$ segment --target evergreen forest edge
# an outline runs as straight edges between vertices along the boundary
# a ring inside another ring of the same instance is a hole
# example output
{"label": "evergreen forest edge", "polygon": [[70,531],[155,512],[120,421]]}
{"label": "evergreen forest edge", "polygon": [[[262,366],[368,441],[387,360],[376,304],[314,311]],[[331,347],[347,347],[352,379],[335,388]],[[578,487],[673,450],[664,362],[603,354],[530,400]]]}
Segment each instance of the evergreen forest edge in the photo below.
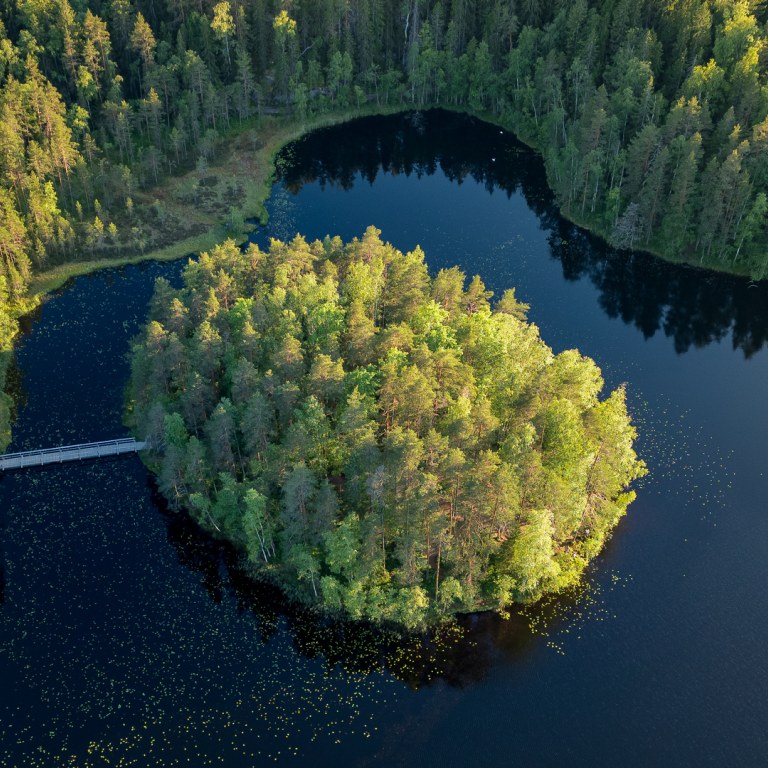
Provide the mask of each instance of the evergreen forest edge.
{"label": "evergreen forest edge", "polygon": [[[565,215],[620,246],[646,249],[663,257],[763,278],[767,270],[768,90],[766,83],[768,4],[763,0],[674,0],[663,7],[649,0],[556,0],[408,1],[366,0],[344,5],[320,0],[302,7],[266,0],[251,3],[108,0],[101,2],[10,0],[0,8],[0,385],[2,390],[18,316],[33,305],[28,289],[33,276],[89,255],[97,260],[157,251],[176,238],[191,242],[206,229],[204,221],[184,222],[183,212],[204,206],[235,235],[245,230],[241,205],[264,197],[238,183],[207,189],[205,170],[226,155],[227,144],[246,130],[257,150],[274,113],[301,127],[328,115],[440,105],[492,118],[542,152],[551,186]],[[163,196],[162,182],[195,169],[195,183],[173,202]],[[0,446],[9,443],[11,399],[0,393]]]}

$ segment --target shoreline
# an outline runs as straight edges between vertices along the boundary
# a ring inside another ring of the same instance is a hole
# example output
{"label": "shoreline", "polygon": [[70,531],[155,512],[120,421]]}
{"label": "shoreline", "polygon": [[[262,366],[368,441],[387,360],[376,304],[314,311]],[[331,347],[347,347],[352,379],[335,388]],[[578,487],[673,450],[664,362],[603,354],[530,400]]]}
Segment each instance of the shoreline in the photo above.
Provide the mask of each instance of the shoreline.
{"label": "shoreline", "polygon": [[[288,144],[313,131],[364,117],[390,115],[438,108],[467,115],[512,133],[517,140],[541,156],[541,150],[509,127],[496,115],[442,105],[426,105],[418,109],[401,105],[370,105],[322,115],[296,122],[293,118],[266,116],[261,122],[233,132],[233,145],[214,163],[203,170],[192,170],[178,176],[171,176],[144,194],[145,199],[153,198],[153,203],[142,203],[141,207],[148,208],[158,200],[158,196],[169,196],[186,185],[200,181],[201,177],[227,173],[232,165],[243,168],[242,158],[248,157],[256,170],[256,178],[249,177],[245,199],[229,210],[242,220],[242,224],[230,229],[220,221],[205,232],[181,238],[170,243],[144,252],[110,257],[86,259],[57,265],[34,276],[29,284],[27,305],[14,315],[18,318],[32,311],[46,295],[62,287],[70,279],[104,269],[136,264],[147,261],[171,261],[205,251],[228,239],[233,239],[240,246],[254,229],[267,223],[268,215],[264,204],[269,198],[275,175],[275,160],[280,151]],[[645,253],[670,264],[751,279],[747,270],[726,269],[724,265],[702,264],[683,259],[671,259],[659,253],[650,245],[630,249],[628,253]],[[558,206],[558,212],[564,219],[610,245],[608,234],[596,223]],[[263,145],[255,148],[242,145],[256,137],[256,128],[265,133]]]}
{"label": "shoreline", "polygon": [[[192,170],[178,176],[167,177],[162,184],[147,191],[145,197],[168,196],[186,184],[199,182],[200,178],[228,172],[231,165],[243,167],[242,158],[249,157],[251,166],[255,165],[256,177],[250,177],[244,200],[231,208],[231,212],[243,219],[242,224],[230,229],[224,223],[214,224],[208,231],[178,239],[169,244],[138,253],[63,263],[37,274],[31,279],[28,290],[29,305],[15,316],[19,317],[28,313],[48,294],[63,286],[70,279],[100,270],[151,261],[171,261],[205,251],[228,239],[242,245],[254,229],[267,223],[268,215],[264,204],[269,198],[275,175],[277,154],[288,144],[313,131],[368,116],[382,116],[408,111],[400,105],[368,105],[363,107],[318,116],[298,122],[290,118],[266,116],[257,127],[265,143],[257,148],[242,146],[256,136],[257,126],[253,125],[234,133],[235,146],[228,149],[217,162],[213,163],[204,170]],[[150,207],[151,203],[143,203],[142,207]]]}
{"label": "shoreline", "polygon": [[464,114],[498,127],[512,134],[516,140],[538,155],[544,164],[547,186],[553,197],[559,215],[564,219],[602,241],[606,245],[621,253],[631,254],[636,253],[646,254],[666,263],[681,267],[687,267],[701,271],[744,278],[757,283],[768,279],[768,275],[756,279],[745,269],[733,264],[727,269],[727,265],[718,263],[712,264],[688,260],[683,258],[677,259],[669,258],[655,249],[652,244],[638,245],[630,249],[621,249],[611,243],[609,233],[601,226],[588,218],[580,218],[576,213],[561,206],[557,200],[547,170],[542,151],[535,143],[519,134],[505,123],[500,116],[486,112],[480,112],[441,104],[427,106],[422,109],[436,108],[460,114]]}

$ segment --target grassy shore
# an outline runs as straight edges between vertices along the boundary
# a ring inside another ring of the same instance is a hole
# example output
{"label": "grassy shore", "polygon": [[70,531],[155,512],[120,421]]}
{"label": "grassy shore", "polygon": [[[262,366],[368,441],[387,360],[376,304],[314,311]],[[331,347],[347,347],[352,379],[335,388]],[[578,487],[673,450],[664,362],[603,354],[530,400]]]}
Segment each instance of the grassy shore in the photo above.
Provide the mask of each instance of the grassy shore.
{"label": "grassy shore", "polygon": [[157,186],[137,194],[131,211],[119,225],[120,230],[139,229],[140,233],[131,250],[124,244],[104,251],[100,257],[58,264],[36,275],[30,283],[29,297],[33,306],[46,294],[59,288],[71,278],[105,268],[122,266],[149,260],[172,260],[207,250],[230,237],[240,244],[245,241],[257,222],[265,224],[267,220],[265,202],[269,196],[274,178],[276,156],[285,145],[312,130],[344,122],[357,117],[401,111],[403,107],[367,105],[362,108],[350,109],[312,117],[299,121],[290,117],[267,116],[238,127],[227,136],[219,155],[207,164],[165,180]]}
{"label": "grassy shore", "polygon": [[12,399],[5,392],[6,377],[12,358],[12,352],[8,350],[0,351],[0,453],[4,452],[11,440],[11,416],[13,405]]}

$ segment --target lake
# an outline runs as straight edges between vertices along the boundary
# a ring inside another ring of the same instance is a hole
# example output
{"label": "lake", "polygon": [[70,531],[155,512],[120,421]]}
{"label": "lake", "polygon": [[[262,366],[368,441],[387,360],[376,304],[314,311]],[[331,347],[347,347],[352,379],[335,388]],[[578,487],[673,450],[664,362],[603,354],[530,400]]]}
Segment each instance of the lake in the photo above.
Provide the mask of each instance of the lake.
{"label": "lake", "polygon": [[[239,567],[239,556],[163,505],[150,475],[136,457],[12,473],[0,480],[0,767],[65,766],[457,765],[763,765],[768,751],[768,674],[765,649],[768,638],[768,516],[765,451],[768,428],[768,285],[660,262],[648,256],[614,251],[558,216],[539,158],[500,128],[444,111],[360,120],[311,134],[283,151],[269,209],[271,222],[253,238],[359,236],[370,223],[402,251],[421,244],[432,272],[457,263],[497,293],[514,286],[545,341],[558,351],[576,346],[601,366],[609,388],[627,382],[628,405],[640,432],[637,448],[651,472],[581,590],[503,619],[473,615],[426,637],[409,639],[320,617],[285,602],[275,590],[251,583]],[[130,340],[143,320],[156,276],[178,283],[181,264],[149,263],[78,278],[26,320],[10,381],[18,412],[11,451],[119,437]]]}

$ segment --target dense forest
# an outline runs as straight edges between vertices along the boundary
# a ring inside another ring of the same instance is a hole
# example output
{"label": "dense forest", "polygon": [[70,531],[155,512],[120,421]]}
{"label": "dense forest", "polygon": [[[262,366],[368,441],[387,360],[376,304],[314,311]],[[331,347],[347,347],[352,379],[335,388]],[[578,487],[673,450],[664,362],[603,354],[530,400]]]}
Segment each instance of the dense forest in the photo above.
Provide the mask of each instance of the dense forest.
{"label": "dense forest", "polygon": [[635,431],[627,415],[623,388],[599,401],[603,380],[595,363],[572,349],[555,356],[525,319],[526,308],[509,289],[491,309],[489,293],[477,275],[469,283],[456,267],[430,277],[420,248],[404,255],[382,240],[374,227],[346,246],[336,237],[309,244],[299,235],[289,245],[273,239],[268,254],[251,244],[244,254],[231,240],[187,264],[181,291],[158,280],[148,325],[134,347],[129,416],[135,433],[150,442],[162,492],[175,504],[186,506],[201,525],[242,546],[259,573],[272,576],[291,593],[358,618],[394,620],[412,628],[437,615],[535,601],[543,594],[575,583],[635,496],[626,486],[645,472],[632,447]]}
{"label": "dense forest", "polygon": [[[298,121],[314,114],[365,106],[414,107],[437,104],[493,116],[543,152],[551,185],[566,215],[597,230],[619,246],[646,248],[667,257],[763,277],[768,271],[768,88],[766,81],[768,4],[763,0],[505,0],[315,0],[311,2],[214,0],[4,0],[0,5],[0,360],[6,358],[32,273],[67,260],[152,249],[171,226],[161,201],[150,196],[137,206],[139,193],[186,169],[206,166],[241,125],[257,126],[259,115],[278,112]],[[6,441],[9,401],[0,398],[0,441]]]}

